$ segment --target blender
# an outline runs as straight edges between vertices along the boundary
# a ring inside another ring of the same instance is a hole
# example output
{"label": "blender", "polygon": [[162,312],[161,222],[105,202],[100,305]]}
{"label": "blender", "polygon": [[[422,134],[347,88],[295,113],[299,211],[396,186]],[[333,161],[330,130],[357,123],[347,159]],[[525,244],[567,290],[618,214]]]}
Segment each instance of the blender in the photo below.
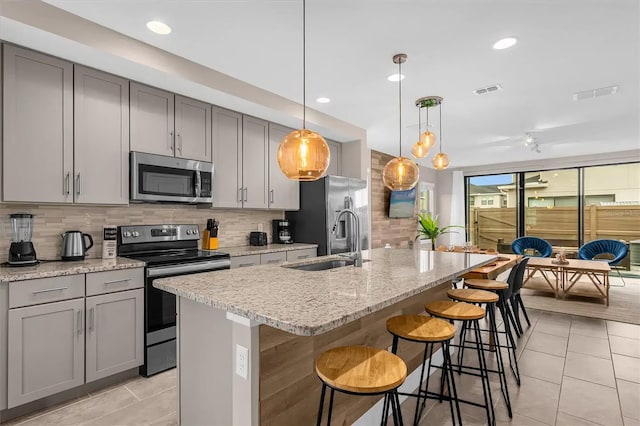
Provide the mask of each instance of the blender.
{"label": "blender", "polygon": [[12,266],[25,266],[34,265],[38,263],[32,241],[33,225],[33,215],[28,213],[16,213],[10,215],[11,234],[12,233],[8,260],[8,264]]}

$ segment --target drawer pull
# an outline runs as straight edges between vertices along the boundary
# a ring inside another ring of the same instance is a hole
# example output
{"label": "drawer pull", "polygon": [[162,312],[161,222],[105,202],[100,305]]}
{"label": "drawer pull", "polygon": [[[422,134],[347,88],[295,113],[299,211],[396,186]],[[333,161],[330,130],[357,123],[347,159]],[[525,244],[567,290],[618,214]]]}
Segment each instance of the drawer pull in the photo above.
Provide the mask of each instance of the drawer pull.
{"label": "drawer pull", "polygon": [[268,260],[267,263],[270,264],[277,263],[281,262],[281,259],[270,259],[272,260]]}
{"label": "drawer pull", "polygon": [[253,266],[256,264],[252,263],[244,263],[237,265],[240,267],[244,267]]}
{"label": "drawer pull", "polygon": [[110,281],[104,282],[104,285],[107,285],[121,283],[126,283],[132,280],[129,278],[125,279],[123,279]]}
{"label": "drawer pull", "polygon": [[299,260],[300,259],[304,259],[309,258],[309,255],[299,255],[297,259]]}
{"label": "drawer pull", "polygon": [[68,289],[68,287],[60,287],[58,288],[54,288],[42,290],[40,290],[32,292],[33,295],[44,293],[59,291],[62,291]]}

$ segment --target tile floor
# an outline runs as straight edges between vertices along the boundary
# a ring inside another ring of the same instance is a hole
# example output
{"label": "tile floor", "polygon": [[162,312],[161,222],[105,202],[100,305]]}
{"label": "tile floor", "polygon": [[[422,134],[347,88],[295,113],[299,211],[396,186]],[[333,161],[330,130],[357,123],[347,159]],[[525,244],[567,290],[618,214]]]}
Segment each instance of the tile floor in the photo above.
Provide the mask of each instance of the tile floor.
{"label": "tile floor", "polygon": [[[514,417],[509,420],[504,403],[500,395],[497,378],[491,378],[498,425],[536,426],[545,425],[567,426],[604,425],[640,426],[640,326],[588,318],[530,310],[532,325],[519,340],[518,351],[522,385],[518,388],[513,377],[508,377]],[[58,425],[176,425],[176,376],[173,370],[148,379],[137,378],[63,405],[6,423],[13,426]],[[421,425],[451,425],[448,405],[429,400],[427,410],[421,421]],[[477,377],[460,376],[457,389],[470,399],[482,396]],[[475,407],[462,405],[463,424],[481,425],[485,423],[484,410]],[[405,420],[412,419],[414,407],[413,399],[403,404]]]}

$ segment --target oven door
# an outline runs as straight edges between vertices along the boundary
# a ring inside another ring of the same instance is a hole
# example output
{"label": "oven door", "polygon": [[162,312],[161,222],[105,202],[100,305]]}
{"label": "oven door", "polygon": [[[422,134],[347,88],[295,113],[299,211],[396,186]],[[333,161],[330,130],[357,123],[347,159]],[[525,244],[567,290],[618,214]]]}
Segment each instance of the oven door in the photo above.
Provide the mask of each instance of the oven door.
{"label": "oven door", "polygon": [[166,370],[176,366],[176,296],[152,286],[155,279],[230,268],[230,259],[220,259],[154,267],[148,267],[146,271],[145,290],[145,339],[144,362],[140,369],[140,374],[147,377]]}
{"label": "oven door", "polygon": [[131,201],[158,201],[196,203],[212,203],[211,182],[213,167],[212,163],[177,158],[137,152],[132,152],[130,158],[131,162],[130,167],[131,174],[130,179]]}

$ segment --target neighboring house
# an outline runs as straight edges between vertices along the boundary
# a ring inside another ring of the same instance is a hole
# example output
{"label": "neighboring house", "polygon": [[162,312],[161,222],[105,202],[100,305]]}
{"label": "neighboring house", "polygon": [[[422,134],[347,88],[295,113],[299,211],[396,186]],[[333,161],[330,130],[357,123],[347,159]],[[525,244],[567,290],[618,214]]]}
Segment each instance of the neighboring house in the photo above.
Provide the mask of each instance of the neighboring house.
{"label": "neighboring house", "polygon": [[468,188],[469,205],[472,207],[485,208],[494,208],[507,207],[507,193],[501,191],[497,185],[485,185],[481,186],[470,184]]}

